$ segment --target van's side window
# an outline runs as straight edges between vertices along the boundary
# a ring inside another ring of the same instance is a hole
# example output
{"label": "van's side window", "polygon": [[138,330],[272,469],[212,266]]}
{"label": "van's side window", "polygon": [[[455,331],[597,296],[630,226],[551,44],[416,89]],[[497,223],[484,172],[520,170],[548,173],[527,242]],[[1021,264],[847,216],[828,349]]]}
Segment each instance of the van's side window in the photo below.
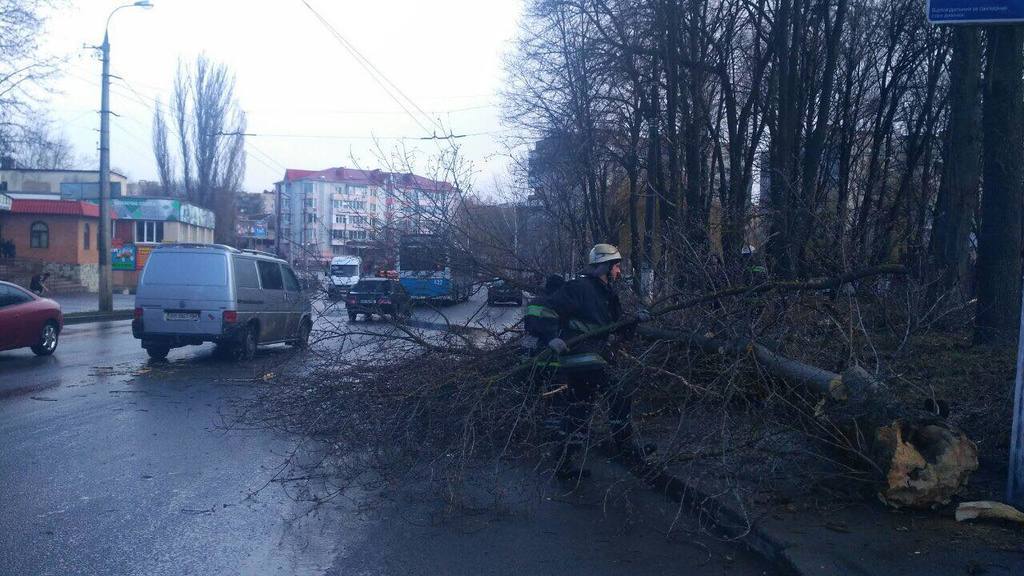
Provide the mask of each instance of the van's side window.
{"label": "van's side window", "polygon": [[283,290],[283,281],[280,267],[278,263],[270,261],[258,260],[257,265],[262,288],[266,290]]}
{"label": "van's side window", "polygon": [[296,292],[300,291],[299,283],[292,270],[286,266],[282,266],[284,283],[285,289],[288,291]]}
{"label": "van's side window", "polygon": [[244,288],[259,289],[259,283],[255,260],[248,258],[233,257],[233,261],[235,276],[236,288]]}

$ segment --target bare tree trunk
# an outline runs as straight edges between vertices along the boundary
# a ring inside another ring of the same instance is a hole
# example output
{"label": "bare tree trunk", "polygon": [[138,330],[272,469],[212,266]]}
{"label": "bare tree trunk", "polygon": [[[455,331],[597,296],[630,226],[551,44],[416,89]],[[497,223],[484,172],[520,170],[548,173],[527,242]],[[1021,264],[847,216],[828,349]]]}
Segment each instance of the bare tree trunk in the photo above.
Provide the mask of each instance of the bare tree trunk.
{"label": "bare tree trunk", "polygon": [[663,58],[666,75],[666,154],[668,162],[667,195],[663,195],[660,210],[662,229],[662,238],[667,242],[667,230],[670,222],[679,222],[681,202],[679,187],[681,176],[679,162],[679,150],[677,118],[680,86],[679,75],[679,21],[677,0],[667,0],[665,54]]}
{"label": "bare tree trunk", "polygon": [[175,171],[174,162],[169,148],[167,125],[164,119],[162,106],[158,99],[154,110],[153,125],[153,148],[163,195],[174,196],[174,177]]}
{"label": "bare tree trunk", "polygon": [[768,250],[779,272],[786,277],[792,277],[796,272],[795,255],[791,252],[793,211],[798,208],[792,205],[793,188],[796,184],[794,171],[790,168],[794,165],[799,129],[800,112],[797,107],[796,84],[798,54],[794,43],[799,34],[794,29],[795,0],[782,0],[777,11],[774,32],[776,65],[774,71],[775,122],[772,127],[769,151],[769,192],[771,212],[771,223]]}
{"label": "bare tree trunk", "polygon": [[829,4],[822,4],[822,12],[821,19],[828,30],[827,37],[826,60],[822,77],[822,85],[817,94],[818,107],[816,120],[805,145],[803,156],[799,204],[801,208],[798,212],[795,240],[800,246],[794,252],[800,255],[810,238],[814,219],[817,212],[817,195],[819,172],[824,154],[826,137],[832,120],[831,109],[837,64],[839,55],[839,43],[843,34],[848,0],[839,0],[835,10],[833,25],[828,27]]}
{"label": "bare tree trunk", "polygon": [[1018,26],[993,26],[987,28],[985,95],[983,106],[983,167],[984,189],[981,201],[981,221],[978,252],[978,298],[974,340],[984,343],[1010,343],[1015,339],[1020,313],[1022,187],[1024,183],[1022,132],[1024,57],[1022,50],[1022,28]]}
{"label": "bare tree trunk", "polygon": [[645,197],[644,237],[642,273],[649,274],[654,268],[654,234],[656,215],[656,206],[659,199],[663,197],[660,137],[660,97],[659,84],[660,64],[657,52],[652,56],[651,71],[650,92],[647,99],[647,143],[648,147],[647,170],[647,183]]}
{"label": "bare tree trunk", "polygon": [[940,187],[934,214],[933,232],[930,241],[930,251],[939,272],[940,286],[946,290],[957,285],[964,286],[968,270],[968,240],[974,216],[977,210],[981,167],[980,97],[981,93],[981,36],[978,27],[961,26],[954,29],[949,85],[949,116],[944,145],[945,150]]}
{"label": "bare tree trunk", "polygon": [[195,200],[195,194],[194,181],[192,173],[192,150],[190,146],[191,134],[189,111],[189,89],[188,68],[179,60],[175,81],[173,94],[174,104],[173,112],[178,131],[178,142],[180,150],[182,169],[182,184],[185,196],[188,200]]}

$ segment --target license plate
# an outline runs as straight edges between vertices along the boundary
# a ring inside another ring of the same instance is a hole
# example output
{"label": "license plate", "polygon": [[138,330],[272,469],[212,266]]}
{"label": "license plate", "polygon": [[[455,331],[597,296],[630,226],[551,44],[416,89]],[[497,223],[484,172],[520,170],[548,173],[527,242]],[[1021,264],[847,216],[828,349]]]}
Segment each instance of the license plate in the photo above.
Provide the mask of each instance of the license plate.
{"label": "license plate", "polygon": [[200,315],[196,312],[165,312],[165,319],[169,321],[198,321]]}
{"label": "license plate", "polygon": [[366,299],[364,300],[363,300],[358,301],[362,304],[375,304],[376,301],[372,299]]}

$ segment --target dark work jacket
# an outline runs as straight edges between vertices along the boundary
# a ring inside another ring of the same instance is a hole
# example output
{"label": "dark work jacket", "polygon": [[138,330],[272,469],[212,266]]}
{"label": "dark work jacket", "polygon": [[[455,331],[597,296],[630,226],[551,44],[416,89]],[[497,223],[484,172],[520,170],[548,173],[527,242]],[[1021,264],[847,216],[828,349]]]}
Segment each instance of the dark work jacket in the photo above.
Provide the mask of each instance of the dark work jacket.
{"label": "dark work jacket", "polygon": [[549,295],[541,295],[529,301],[524,321],[524,327],[527,335],[534,337],[536,341],[532,347],[531,353],[535,354],[546,348],[550,341],[560,335],[560,319],[554,309],[549,305]]}
{"label": "dark work jacket", "polygon": [[[563,339],[568,340],[588,331],[615,323],[621,318],[621,306],[618,295],[606,284],[597,278],[585,275],[568,282],[548,299],[548,306],[555,310],[560,319]],[[604,357],[608,350],[608,334],[576,344],[568,353],[596,352]]]}

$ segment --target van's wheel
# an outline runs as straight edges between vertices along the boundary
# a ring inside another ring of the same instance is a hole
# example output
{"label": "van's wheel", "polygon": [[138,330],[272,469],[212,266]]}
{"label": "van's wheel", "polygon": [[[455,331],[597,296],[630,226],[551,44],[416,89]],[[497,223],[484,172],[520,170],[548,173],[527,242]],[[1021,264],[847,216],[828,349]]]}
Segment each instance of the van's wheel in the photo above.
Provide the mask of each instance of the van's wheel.
{"label": "van's wheel", "polygon": [[41,331],[38,343],[30,348],[37,356],[45,356],[52,355],[57,348],[59,337],[59,331],[56,323],[52,321],[48,321],[43,327]]}
{"label": "van's wheel", "polygon": [[145,348],[150,358],[154,360],[165,360],[170,350],[169,346],[157,345],[152,345]]}
{"label": "van's wheel", "polygon": [[250,361],[255,357],[258,341],[257,332],[254,325],[247,325],[240,337],[239,341],[236,346],[236,359],[240,361]]}
{"label": "van's wheel", "polygon": [[298,331],[297,338],[288,343],[295,347],[303,349],[308,348],[311,329],[311,324],[309,320],[303,320]]}

